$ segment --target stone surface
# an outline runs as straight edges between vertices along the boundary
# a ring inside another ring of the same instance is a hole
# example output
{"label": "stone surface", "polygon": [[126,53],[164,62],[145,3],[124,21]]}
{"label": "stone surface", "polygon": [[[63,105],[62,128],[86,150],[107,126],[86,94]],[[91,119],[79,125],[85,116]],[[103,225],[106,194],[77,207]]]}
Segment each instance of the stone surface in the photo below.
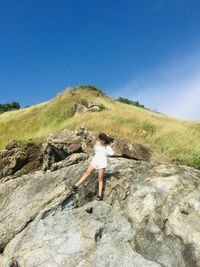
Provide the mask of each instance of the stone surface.
{"label": "stone surface", "polygon": [[23,147],[20,143],[16,142],[12,142],[6,146],[5,150],[1,151],[0,152],[0,180],[4,177],[12,175],[14,177],[16,177],[29,172],[34,171],[41,168],[42,164],[43,158],[41,150],[41,145],[37,145],[29,144]]}
{"label": "stone surface", "polygon": [[149,160],[151,156],[152,152],[151,150],[141,144],[139,144],[130,140],[124,138],[116,137],[114,141],[113,146],[114,152],[115,150],[115,155],[129,158],[141,160]]}
{"label": "stone surface", "polygon": [[40,171],[24,175],[15,179],[0,183],[0,267],[7,267],[13,256],[18,262],[21,267],[64,267],[68,266],[73,267],[119,267],[123,266],[132,267],[200,267],[200,171],[184,166],[168,165],[118,158],[109,158],[104,180],[104,201],[96,201],[97,185],[97,170],[92,173],[79,188],[78,194],[66,197],[71,185],[83,174],[91,160],[90,157],[84,161],[48,173]]}
{"label": "stone surface", "polygon": [[[75,131],[65,130],[61,132],[55,133],[50,135],[46,143],[43,144],[43,152],[44,156],[43,163],[43,170],[47,170],[49,169],[54,170],[60,167],[65,166],[65,163],[54,164],[63,160],[70,155],[74,153],[86,153],[85,158],[89,156],[94,154],[94,145],[97,138],[98,134],[88,130],[89,129],[80,126],[80,129]],[[150,160],[151,156],[151,151],[147,148],[140,144],[131,141],[127,139],[116,137],[113,142],[112,147],[114,150],[116,156],[130,158],[140,160]]]}
{"label": "stone surface", "polygon": [[[80,153],[79,159],[87,158],[88,155],[92,154],[93,150],[93,146],[97,137],[93,132],[89,131],[85,127],[80,127],[80,129],[75,131],[67,130],[55,133],[50,135],[47,140],[43,145],[43,170],[45,171],[49,169],[53,170],[63,167],[61,166],[66,166],[65,164],[70,162],[70,158],[71,159],[76,157],[68,157],[75,153]],[[71,164],[77,163],[77,160],[71,160]],[[88,154],[84,156],[83,153]],[[66,162],[60,162],[64,160]]]}
{"label": "stone surface", "polygon": [[95,102],[92,102],[86,99],[81,99],[76,103],[75,108],[76,115],[78,113],[93,112],[97,112],[101,111],[103,106],[101,106],[103,105]]}
{"label": "stone surface", "polygon": [[85,153],[73,153],[73,154],[69,156],[63,160],[53,164],[52,165],[50,168],[50,170],[54,171],[64,167],[71,166],[69,165],[80,163],[78,162],[83,161],[87,159],[88,157],[89,156]]}
{"label": "stone surface", "polygon": [[[42,169],[45,171],[49,170],[53,171],[63,167],[69,166],[71,164],[76,164],[94,154],[94,145],[99,133],[95,133],[84,127],[81,127],[77,130],[65,130],[58,132],[49,135],[48,139],[43,144],[37,145],[32,144],[22,145],[17,142],[12,142],[2,151],[0,151],[0,179],[4,181],[15,178],[23,174]],[[127,139],[116,137],[112,146],[116,156],[129,158],[143,160],[150,160],[151,155],[151,151],[147,148],[140,144],[134,143]]]}

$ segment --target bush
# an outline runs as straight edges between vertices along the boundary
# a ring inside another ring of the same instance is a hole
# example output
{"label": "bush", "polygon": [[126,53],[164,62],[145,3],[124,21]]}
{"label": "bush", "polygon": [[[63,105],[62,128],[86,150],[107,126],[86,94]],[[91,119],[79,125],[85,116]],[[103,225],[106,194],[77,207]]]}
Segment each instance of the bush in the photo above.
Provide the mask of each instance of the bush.
{"label": "bush", "polygon": [[107,108],[102,104],[100,104],[100,111],[105,110]]}
{"label": "bush", "polygon": [[99,88],[91,85],[84,85],[76,87],[76,89],[87,89],[95,91],[99,94],[104,95],[106,94]]}
{"label": "bush", "polygon": [[20,109],[20,104],[17,102],[11,102],[13,103],[0,104],[0,112],[4,112],[12,110],[16,110]]}
{"label": "bush", "polygon": [[143,105],[138,102],[140,101],[133,101],[126,98],[120,97],[117,99],[115,100],[121,102],[128,104],[136,106],[142,108],[147,109],[149,108],[147,108]]}
{"label": "bush", "polygon": [[200,170],[200,154],[196,154],[198,153],[192,155],[192,159],[190,163],[188,164],[191,166],[195,168]]}

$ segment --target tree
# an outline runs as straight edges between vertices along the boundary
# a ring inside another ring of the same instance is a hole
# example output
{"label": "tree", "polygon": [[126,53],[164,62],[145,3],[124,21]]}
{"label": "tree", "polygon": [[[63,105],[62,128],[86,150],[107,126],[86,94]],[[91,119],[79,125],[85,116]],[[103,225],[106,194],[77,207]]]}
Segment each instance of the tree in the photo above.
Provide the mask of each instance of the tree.
{"label": "tree", "polygon": [[136,106],[141,108],[148,109],[143,105],[138,102],[140,101],[133,101],[126,98],[120,97],[117,99],[115,100],[121,102],[128,104]]}
{"label": "tree", "polygon": [[13,103],[0,104],[0,111],[1,113],[4,112],[12,110],[16,110],[20,109],[20,104],[17,102],[11,102]]}

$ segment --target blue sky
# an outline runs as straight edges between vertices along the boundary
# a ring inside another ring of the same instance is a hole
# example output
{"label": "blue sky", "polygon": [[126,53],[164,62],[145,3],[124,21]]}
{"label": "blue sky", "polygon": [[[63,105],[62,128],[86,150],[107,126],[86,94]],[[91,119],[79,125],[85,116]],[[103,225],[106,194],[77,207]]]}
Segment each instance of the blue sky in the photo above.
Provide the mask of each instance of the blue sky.
{"label": "blue sky", "polygon": [[46,101],[54,97],[58,92],[63,91],[66,87],[84,84],[92,84],[103,89],[106,93],[114,97],[122,96],[134,100],[138,100],[147,107],[167,114],[171,116],[189,119],[200,120],[200,107],[199,103],[200,95],[200,0],[194,0],[56,0],[17,0],[0,0],[0,104],[18,100],[22,106],[30,105]]}

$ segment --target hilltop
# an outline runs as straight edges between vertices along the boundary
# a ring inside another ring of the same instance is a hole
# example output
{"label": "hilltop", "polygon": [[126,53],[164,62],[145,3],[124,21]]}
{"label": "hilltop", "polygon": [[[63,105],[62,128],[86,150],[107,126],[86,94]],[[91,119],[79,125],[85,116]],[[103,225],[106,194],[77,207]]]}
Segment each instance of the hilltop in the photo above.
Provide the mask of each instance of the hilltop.
{"label": "hilltop", "polygon": [[[24,143],[39,143],[44,141],[50,133],[60,131],[64,129],[77,129],[82,125],[95,132],[105,132],[113,137],[118,136],[125,137],[142,144],[149,148],[153,151],[153,155],[152,160],[159,162],[172,162],[192,166],[196,168],[200,168],[200,121],[188,121],[174,118],[139,107],[117,101],[100,90],[90,87],[85,86],[74,88],[68,88],[49,101],[22,109],[13,111],[9,111],[0,115],[0,148],[2,149],[12,140],[18,140]],[[92,101],[100,104],[103,108],[98,112],[75,113],[75,109],[77,102],[83,100]]]}

